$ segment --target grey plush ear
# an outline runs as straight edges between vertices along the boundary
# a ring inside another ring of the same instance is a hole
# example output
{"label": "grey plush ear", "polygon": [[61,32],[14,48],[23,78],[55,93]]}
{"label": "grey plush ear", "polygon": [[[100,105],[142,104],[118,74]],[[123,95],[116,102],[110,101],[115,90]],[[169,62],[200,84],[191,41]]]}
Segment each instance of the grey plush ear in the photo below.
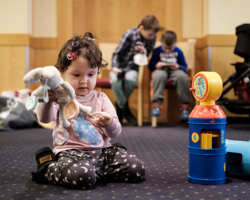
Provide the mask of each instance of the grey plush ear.
{"label": "grey plush ear", "polygon": [[89,106],[84,106],[78,102],[77,102],[79,106],[79,108],[82,113],[86,113],[89,114],[92,110],[93,109]]}
{"label": "grey plush ear", "polygon": [[23,81],[26,83],[34,83],[38,82],[40,78],[42,75],[42,68],[37,68],[35,69],[34,69],[30,71],[24,76]]}
{"label": "grey plush ear", "polygon": [[75,98],[75,90],[74,89],[68,82],[64,81],[62,85],[61,85],[65,90],[69,96],[73,99]]}

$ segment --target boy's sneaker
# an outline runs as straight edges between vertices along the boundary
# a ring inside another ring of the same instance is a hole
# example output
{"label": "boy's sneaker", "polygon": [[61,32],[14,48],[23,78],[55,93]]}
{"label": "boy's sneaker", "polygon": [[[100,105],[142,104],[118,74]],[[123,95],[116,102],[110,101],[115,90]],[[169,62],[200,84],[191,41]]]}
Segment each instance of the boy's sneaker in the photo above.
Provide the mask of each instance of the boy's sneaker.
{"label": "boy's sneaker", "polygon": [[35,154],[36,160],[38,165],[37,167],[37,171],[36,173],[32,172],[32,180],[36,182],[37,183],[48,183],[48,181],[46,177],[45,176],[46,171],[49,164],[56,161],[56,158],[54,154],[50,148],[49,147],[45,147],[43,148],[38,150]]}
{"label": "boy's sneaker", "polygon": [[161,111],[159,107],[154,107],[152,112],[151,115],[152,116],[158,117],[161,116]]}
{"label": "boy's sneaker", "polygon": [[188,121],[188,119],[190,112],[186,109],[182,109],[181,113],[181,117],[180,115],[182,121]]}

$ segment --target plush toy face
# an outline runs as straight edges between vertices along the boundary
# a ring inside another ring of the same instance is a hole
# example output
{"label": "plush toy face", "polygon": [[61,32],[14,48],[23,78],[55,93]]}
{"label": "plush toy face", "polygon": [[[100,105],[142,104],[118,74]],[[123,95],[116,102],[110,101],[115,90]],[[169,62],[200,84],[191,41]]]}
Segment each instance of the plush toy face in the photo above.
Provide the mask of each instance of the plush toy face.
{"label": "plush toy face", "polygon": [[60,84],[61,80],[61,76],[60,72],[56,68],[52,66],[47,66],[49,67],[44,67],[42,71],[42,75],[43,77],[48,79],[47,85],[51,87],[51,89],[53,89],[57,88]]}

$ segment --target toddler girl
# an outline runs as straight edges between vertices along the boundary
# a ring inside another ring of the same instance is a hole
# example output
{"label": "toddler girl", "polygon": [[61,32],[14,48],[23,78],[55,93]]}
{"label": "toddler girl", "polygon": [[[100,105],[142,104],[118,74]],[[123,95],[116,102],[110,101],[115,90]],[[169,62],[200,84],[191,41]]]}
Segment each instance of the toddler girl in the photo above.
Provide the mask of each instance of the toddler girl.
{"label": "toddler girl", "polygon": [[[144,164],[134,155],[128,154],[126,149],[122,144],[118,143],[112,146],[109,140],[118,136],[121,132],[121,125],[111,102],[106,94],[94,90],[98,73],[100,68],[105,68],[108,64],[103,62],[102,53],[94,42],[94,36],[90,33],[85,33],[83,37],[78,34],[64,44],[59,54],[55,67],[61,72],[62,78],[70,84],[74,88],[76,96],[76,100],[84,106],[90,106],[93,112],[101,112],[103,113],[95,123],[90,123],[84,114],[80,114],[70,121],[70,127],[65,128],[69,134],[69,139],[67,144],[63,146],[55,146],[53,152],[47,147],[41,149],[36,152],[36,157],[38,165],[38,172],[32,173],[33,180],[39,183],[45,183],[47,182],[68,187],[84,189],[92,186],[96,183],[97,179],[107,179],[111,181],[123,181],[134,182],[143,181],[145,174]],[[40,121],[44,123],[55,121],[54,131],[59,126],[58,112],[59,106],[55,103],[56,99],[53,92],[49,90],[49,103],[39,103],[37,111],[37,116]]]}

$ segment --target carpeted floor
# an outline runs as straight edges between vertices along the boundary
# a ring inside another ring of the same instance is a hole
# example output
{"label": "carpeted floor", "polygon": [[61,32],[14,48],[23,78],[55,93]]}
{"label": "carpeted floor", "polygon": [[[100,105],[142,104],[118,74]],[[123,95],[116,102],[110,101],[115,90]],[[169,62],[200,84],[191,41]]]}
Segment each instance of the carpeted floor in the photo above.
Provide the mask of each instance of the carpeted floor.
{"label": "carpeted floor", "polygon": [[[0,132],[0,199],[12,199],[16,200],[23,199],[27,200],[42,199],[93,199],[97,200],[101,199],[105,200],[112,199],[116,200],[129,199],[148,200],[171,199],[185,199],[189,200],[202,199],[226,199],[250,199],[250,182],[246,180],[234,178],[230,177],[231,183],[216,186],[206,185],[200,185],[189,183],[187,176],[189,172],[188,138],[189,132],[188,124],[176,123],[161,124],[158,128],[152,128],[149,124],[142,127],[134,127],[124,126],[122,133],[118,138],[111,142],[119,141],[125,144],[130,152],[136,154],[140,159],[146,163],[146,182],[136,184],[124,183],[103,183],[97,184],[94,188],[87,190],[74,190],[53,185],[45,185],[35,184],[31,179],[31,171],[36,171],[36,163],[34,154],[37,149],[47,146],[52,147],[51,130],[39,128],[33,129],[25,129],[8,132]],[[248,124],[228,124],[226,131],[227,138],[231,139],[248,141],[250,138],[250,123]]]}

